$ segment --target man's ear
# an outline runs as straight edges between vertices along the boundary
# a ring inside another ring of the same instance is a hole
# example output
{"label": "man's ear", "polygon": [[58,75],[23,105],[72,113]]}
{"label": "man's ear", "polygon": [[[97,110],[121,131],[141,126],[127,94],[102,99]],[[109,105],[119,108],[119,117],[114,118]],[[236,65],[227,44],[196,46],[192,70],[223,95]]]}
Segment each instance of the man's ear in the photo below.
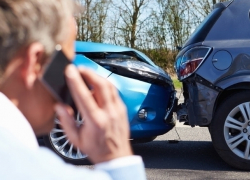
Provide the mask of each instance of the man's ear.
{"label": "man's ear", "polygon": [[22,77],[24,81],[25,85],[28,89],[31,89],[33,87],[34,83],[38,77],[41,70],[41,59],[43,58],[44,50],[44,46],[40,43],[33,43],[26,49],[25,54],[25,59],[22,66]]}

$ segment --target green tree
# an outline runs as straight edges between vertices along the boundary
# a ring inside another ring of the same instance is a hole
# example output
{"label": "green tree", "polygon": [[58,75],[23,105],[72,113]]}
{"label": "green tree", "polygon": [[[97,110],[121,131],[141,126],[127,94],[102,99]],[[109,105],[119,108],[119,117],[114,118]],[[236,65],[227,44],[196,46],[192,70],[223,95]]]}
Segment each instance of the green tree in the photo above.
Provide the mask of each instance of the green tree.
{"label": "green tree", "polygon": [[[148,10],[148,7],[150,0],[120,0],[119,4],[118,2],[114,3],[114,7],[119,11],[116,11],[116,15],[119,16],[118,21],[117,31],[119,31],[119,38],[123,39],[124,43],[123,44],[132,48],[136,47],[136,42],[140,33],[144,27],[146,21],[148,17],[149,16],[144,13]],[[141,16],[144,15],[144,17]]]}

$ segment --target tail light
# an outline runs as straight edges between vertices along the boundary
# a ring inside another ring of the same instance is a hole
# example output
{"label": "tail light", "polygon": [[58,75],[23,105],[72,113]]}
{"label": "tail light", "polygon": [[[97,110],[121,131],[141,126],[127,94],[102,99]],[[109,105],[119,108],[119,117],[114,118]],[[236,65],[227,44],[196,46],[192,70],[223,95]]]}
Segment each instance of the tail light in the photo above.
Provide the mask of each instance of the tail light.
{"label": "tail light", "polygon": [[199,67],[206,58],[210,52],[212,48],[206,47],[200,46],[202,47],[196,47],[191,49],[185,53],[182,57],[179,68],[179,74],[180,80],[182,80],[188,77],[194,73]]}

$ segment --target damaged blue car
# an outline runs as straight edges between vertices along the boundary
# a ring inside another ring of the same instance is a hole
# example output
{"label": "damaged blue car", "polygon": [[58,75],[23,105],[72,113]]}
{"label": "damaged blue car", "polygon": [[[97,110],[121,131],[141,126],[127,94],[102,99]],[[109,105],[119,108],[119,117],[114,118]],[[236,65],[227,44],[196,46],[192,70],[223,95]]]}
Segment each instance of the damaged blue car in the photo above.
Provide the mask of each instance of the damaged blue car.
{"label": "damaged blue car", "polygon": [[[94,70],[96,73],[110,81],[118,90],[121,97],[127,108],[131,135],[131,140],[138,142],[148,142],[154,140],[159,135],[165,134],[175,126],[175,122],[172,117],[174,108],[177,103],[177,99],[175,97],[175,91],[172,80],[166,72],[156,65],[144,54],[134,49],[112,45],[98,43],[84,42],[76,42],[76,56],[74,62],[75,66],[83,66]],[[55,118],[55,126],[51,133],[43,137],[46,146],[50,148],[62,157],[65,161],[75,164],[84,164],[87,156],[81,152],[70,143],[60,126],[60,121]],[[82,124],[84,120],[79,113],[76,113],[76,122]]]}

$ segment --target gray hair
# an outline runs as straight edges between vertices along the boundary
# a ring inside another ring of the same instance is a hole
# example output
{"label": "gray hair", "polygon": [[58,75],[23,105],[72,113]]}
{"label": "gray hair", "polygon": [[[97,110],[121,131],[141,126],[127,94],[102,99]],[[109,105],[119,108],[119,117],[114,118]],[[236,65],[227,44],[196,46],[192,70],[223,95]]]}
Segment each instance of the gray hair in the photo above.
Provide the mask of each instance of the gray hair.
{"label": "gray hair", "polygon": [[55,45],[61,43],[67,33],[67,29],[69,18],[73,17],[76,6],[74,0],[0,0],[0,74],[3,73],[9,62],[16,54],[20,49],[28,47],[31,44],[35,42],[39,42],[44,45],[45,51],[45,58],[51,55],[55,47]]}

